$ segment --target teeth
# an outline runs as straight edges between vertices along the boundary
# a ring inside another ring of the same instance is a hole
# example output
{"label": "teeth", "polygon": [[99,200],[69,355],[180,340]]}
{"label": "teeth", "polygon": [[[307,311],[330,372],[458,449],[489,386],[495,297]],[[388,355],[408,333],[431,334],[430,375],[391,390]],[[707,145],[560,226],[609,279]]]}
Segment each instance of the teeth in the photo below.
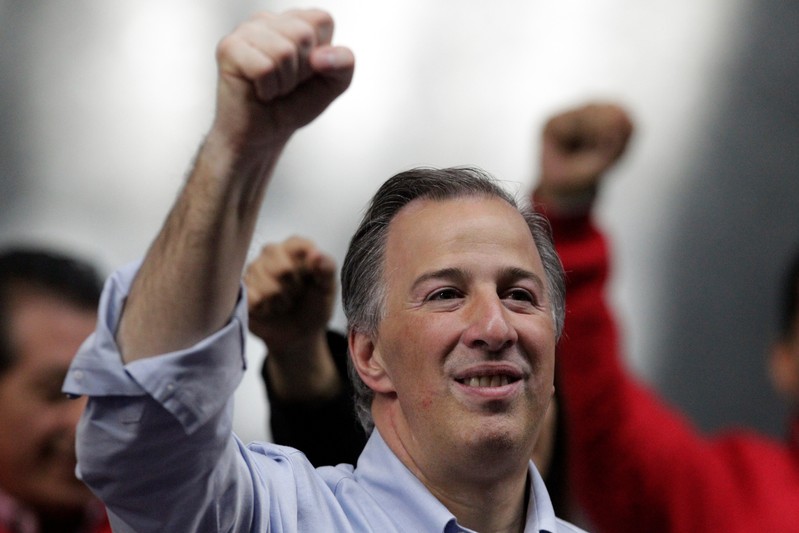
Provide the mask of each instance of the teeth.
{"label": "teeth", "polygon": [[497,375],[493,376],[472,377],[465,380],[463,383],[470,387],[481,387],[485,388],[490,387],[498,387],[508,385],[509,381],[508,377],[503,375],[502,376]]}

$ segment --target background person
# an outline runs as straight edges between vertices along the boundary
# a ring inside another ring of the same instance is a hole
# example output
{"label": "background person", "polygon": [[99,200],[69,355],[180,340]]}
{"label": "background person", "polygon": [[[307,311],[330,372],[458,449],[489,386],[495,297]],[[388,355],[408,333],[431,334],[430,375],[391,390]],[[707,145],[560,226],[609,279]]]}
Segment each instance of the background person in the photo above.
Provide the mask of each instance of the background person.
{"label": "background person", "polygon": [[300,449],[314,466],[333,465],[341,463],[355,464],[368,438],[355,416],[352,384],[347,375],[347,341],[344,335],[327,329],[333,310],[336,293],[336,268],[333,258],[321,251],[310,239],[292,237],[282,242],[264,246],[257,257],[247,265],[244,279],[247,290],[250,331],[264,341],[268,352],[261,369],[270,408],[269,422],[274,442]]}
{"label": "background person", "polygon": [[[685,417],[662,401],[650,388],[633,377],[623,364],[617,327],[606,301],[606,284],[610,273],[608,243],[592,219],[591,211],[603,174],[587,163],[581,172],[571,171],[575,153],[585,152],[583,162],[593,161],[592,152],[614,153],[614,139],[625,139],[631,132],[630,121],[622,107],[599,104],[557,117],[544,128],[545,146],[560,147],[544,158],[535,198],[552,222],[556,245],[567,273],[567,319],[559,350],[558,382],[566,415],[571,483],[590,519],[599,531],[669,533],[705,531],[745,532],[754,530],[789,532],[799,531],[799,428],[795,419],[785,443],[740,428],[711,436],[702,435]],[[775,344],[771,358],[772,375],[776,388],[796,406],[799,395],[799,318],[797,311],[798,270],[795,266],[786,283],[781,336]]]}
{"label": "background person", "polygon": [[60,390],[70,363],[79,346],[94,329],[101,286],[101,280],[96,270],[86,263],[53,251],[27,247],[9,247],[0,251],[0,533],[96,533],[110,531],[102,506],[75,476],[75,429],[85,401],[70,402]]}

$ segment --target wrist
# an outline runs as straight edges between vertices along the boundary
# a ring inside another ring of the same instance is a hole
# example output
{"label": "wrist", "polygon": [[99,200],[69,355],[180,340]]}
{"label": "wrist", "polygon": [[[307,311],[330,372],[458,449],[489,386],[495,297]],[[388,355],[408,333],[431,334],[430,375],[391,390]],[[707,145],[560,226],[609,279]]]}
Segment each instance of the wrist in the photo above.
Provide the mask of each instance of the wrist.
{"label": "wrist", "polygon": [[590,212],[598,193],[598,189],[596,185],[571,189],[562,188],[558,189],[539,185],[534,190],[532,195],[533,207],[538,211],[561,217],[570,217],[584,215]]}
{"label": "wrist", "polygon": [[343,384],[334,362],[327,343],[325,332],[319,334],[298,343],[273,349],[267,346],[267,356],[265,362],[266,375],[269,376],[267,385],[271,388],[272,395],[284,401],[310,403],[333,398],[341,391]]}

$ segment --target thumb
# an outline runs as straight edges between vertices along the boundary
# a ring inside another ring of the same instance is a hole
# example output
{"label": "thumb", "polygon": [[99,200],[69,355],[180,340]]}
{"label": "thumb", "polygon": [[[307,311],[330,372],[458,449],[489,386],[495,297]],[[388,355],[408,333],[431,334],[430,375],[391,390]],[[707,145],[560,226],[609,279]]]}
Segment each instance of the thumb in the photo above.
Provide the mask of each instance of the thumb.
{"label": "thumb", "polygon": [[311,66],[314,72],[319,75],[330,80],[331,82],[340,84],[342,92],[349,85],[354,71],[354,56],[351,50],[342,46],[321,46],[313,50],[309,58]]}

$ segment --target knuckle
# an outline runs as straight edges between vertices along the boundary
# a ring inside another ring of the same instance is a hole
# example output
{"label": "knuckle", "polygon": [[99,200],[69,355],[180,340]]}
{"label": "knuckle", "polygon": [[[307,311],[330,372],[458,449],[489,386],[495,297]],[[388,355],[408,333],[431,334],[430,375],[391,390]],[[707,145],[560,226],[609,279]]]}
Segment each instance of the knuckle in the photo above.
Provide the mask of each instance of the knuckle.
{"label": "knuckle", "polygon": [[221,39],[216,46],[216,58],[221,62],[232,56],[233,51],[239,43],[239,39],[237,35],[233,34],[229,34]]}

